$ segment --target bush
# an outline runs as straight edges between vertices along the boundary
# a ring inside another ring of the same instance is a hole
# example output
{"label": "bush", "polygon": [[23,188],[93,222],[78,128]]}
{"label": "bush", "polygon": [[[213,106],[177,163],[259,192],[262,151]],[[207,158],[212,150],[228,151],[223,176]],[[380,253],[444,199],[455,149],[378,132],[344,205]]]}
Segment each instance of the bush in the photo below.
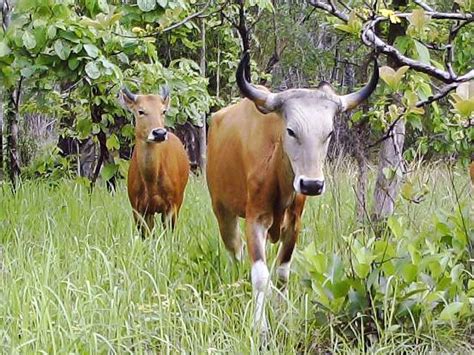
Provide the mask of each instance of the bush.
{"label": "bush", "polygon": [[469,206],[460,206],[453,212],[425,216],[433,222],[420,233],[406,227],[406,217],[390,217],[383,238],[377,239],[370,230],[360,231],[343,238],[346,248],[343,255],[334,254],[330,255],[318,251],[313,241],[303,252],[301,262],[305,283],[311,290],[311,296],[316,306],[316,320],[319,325],[326,325],[337,332],[345,339],[360,340],[360,344],[366,344],[367,337],[372,340],[376,339],[381,342],[392,334],[427,334],[431,331],[443,328],[453,328],[463,322],[467,324],[473,314],[474,284],[472,277],[472,268],[469,264],[473,240],[472,228],[469,224]]}

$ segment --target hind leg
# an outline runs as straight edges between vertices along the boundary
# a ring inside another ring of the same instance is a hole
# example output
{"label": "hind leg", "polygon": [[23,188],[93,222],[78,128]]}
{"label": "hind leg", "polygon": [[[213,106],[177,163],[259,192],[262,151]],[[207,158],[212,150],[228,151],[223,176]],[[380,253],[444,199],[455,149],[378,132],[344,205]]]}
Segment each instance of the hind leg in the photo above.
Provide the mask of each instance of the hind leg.
{"label": "hind leg", "polygon": [[137,229],[141,235],[143,239],[147,236],[150,235],[154,227],[154,214],[140,213],[135,210],[134,209],[133,214],[133,215]]}
{"label": "hind leg", "polygon": [[175,208],[173,208],[161,214],[161,220],[164,228],[174,230],[176,225],[177,217],[178,213]]}
{"label": "hind leg", "polygon": [[242,260],[243,250],[243,246],[238,224],[238,217],[227,210],[222,206],[214,206],[214,212],[216,216],[218,223],[221,236],[227,250],[228,250],[235,260],[240,261]]}

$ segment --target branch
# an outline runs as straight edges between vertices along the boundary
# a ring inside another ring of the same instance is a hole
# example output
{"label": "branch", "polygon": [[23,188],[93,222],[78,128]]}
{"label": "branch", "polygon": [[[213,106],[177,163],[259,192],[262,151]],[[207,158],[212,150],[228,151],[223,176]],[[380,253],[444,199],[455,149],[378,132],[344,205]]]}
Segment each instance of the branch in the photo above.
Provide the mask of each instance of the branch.
{"label": "branch", "polygon": [[154,34],[156,35],[160,33],[164,33],[172,30],[199,16],[201,16],[207,9],[210,5],[211,4],[211,0],[209,0],[203,8],[199,11],[195,13],[190,15],[182,20]]}
{"label": "branch", "polygon": [[[414,70],[425,73],[447,84],[455,82],[459,83],[465,81],[471,80],[474,76],[474,69],[462,76],[453,75],[448,71],[442,70],[435,67],[410,58],[404,55],[393,46],[389,45],[376,35],[375,30],[375,26],[381,22],[389,20],[384,17],[378,17],[365,24],[361,36],[363,42],[366,46],[373,47],[378,51],[392,58],[402,65],[407,65]],[[321,9],[347,23],[348,21],[348,15],[336,8],[333,3],[327,3],[320,0],[309,0],[310,4],[315,7]],[[435,19],[458,20],[464,21],[464,23],[474,22],[474,14],[464,14],[442,13],[430,11],[426,13]],[[407,13],[397,14],[395,15],[405,18],[412,15]]]}
{"label": "branch", "polygon": [[[177,28],[183,25],[191,20],[195,18],[201,18],[206,17],[209,15],[204,16],[202,15],[207,9],[211,5],[212,0],[208,0],[205,6],[199,11],[188,16],[182,20],[172,25],[161,30],[156,31],[145,35],[126,35],[115,32],[112,32],[116,35],[125,38],[153,38],[160,34],[168,32]],[[215,13],[215,12],[208,14],[211,15]],[[227,0],[224,5],[227,4]]]}
{"label": "branch", "polygon": [[435,10],[428,5],[420,0],[413,0],[413,2],[423,8],[424,10],[429,11],[433,11]]}
{"label": "branch", "polygon": [[448,93],[456,89],[461,83],[453,83],[443,87],[438,93],[432,96],[431,96],[425,100],[418,101],[415,105],[417,107],[422,107],[432,103],[441,99],[448,95]]}

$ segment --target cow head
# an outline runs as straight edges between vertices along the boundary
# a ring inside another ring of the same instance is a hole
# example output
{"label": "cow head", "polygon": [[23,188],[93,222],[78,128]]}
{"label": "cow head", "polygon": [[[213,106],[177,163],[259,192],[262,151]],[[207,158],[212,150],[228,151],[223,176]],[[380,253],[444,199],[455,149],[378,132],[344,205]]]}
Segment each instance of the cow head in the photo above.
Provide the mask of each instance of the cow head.
{"label": "cow head", "polygon": [[283,132],[283,144],[294,174],[293,186],[295,191],[307,195],[320,195],[324,190],[324,181],[323,166],[331,136],[333,132],[333,124],[336,113],[345,111],[353,108],[368,98],[375,89],[379,78],[378,64],[374,60],[374,72],[368,84],[360,90],[351,94],[340,96],[335,93],[330,84],[323,82],[315,89],[292,89],[279,93],[272,93],[262,88],[257,87],[248,82],[245,75],[245,70],[248,66],[249,56],[247,51],[241,60],[236,75],[237,83],[243,95],[254,102],[257,108],[263,113],[276,112],[285,122],[285,132]]}
{"label": "cow head", "polygon": [[160,95],[137,95],[130,92],[128,88],[123,87],[121,91],[121,97],[126,107],[135,115],[135,131],[136,139],[152,143],[158,143],[167,140],[167,131],[164,126],[164,115],[169,108],[170,102],[169,90],[167,86],[165,86],[159,91],[161,91]]}

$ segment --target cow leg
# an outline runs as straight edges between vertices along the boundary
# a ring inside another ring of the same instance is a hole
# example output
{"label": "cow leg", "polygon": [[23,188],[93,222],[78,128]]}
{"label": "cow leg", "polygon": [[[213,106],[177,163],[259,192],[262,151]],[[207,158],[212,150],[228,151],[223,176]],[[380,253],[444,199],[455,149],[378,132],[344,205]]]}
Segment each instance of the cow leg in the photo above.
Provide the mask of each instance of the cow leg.
{"label": "cow leg", "polygon": [[214,210],[218,223],[221,236],[225,246],[235,260],[240,261],[242,260],[243,250],[243,246],[239,230],[238,221],[238,217],[223,207],[221,206],[216,206]]}
{"label": "cow leg", "polygon": [[169,229],[174,230],[176,225],[177,217],[178,213],[175,207],[173,207],[167,211],[162,213],[161,216],[162,223],[164,228],[166,229],[171,228]]}
{"label": "cow leg", "polygon": [[147,228],[144,228],[144,233],[141,235],[151,235],[154,227],[154,213],[145,213],[144,218],[146,225]]}
{"label": "cow leg", "polygon": [[[269,282],[270,282],[269,271],[266,264],[265,249],[266,240],[268,231],[272,223],[272,219],[271,215],[257,218],[247,217],[246,229],[247,241],[249,253],[252,262],[251,277],[253,291],[255,303],[254,320],[254,325],[255,329],[261,328],[259,329],[263,332],[268,331],[268,326],[265,314],[265,297],[270,287]],[[252,215],[247,213],[248,217]]]}
{"label": "cow leg", "polygon": [[277,270],[278,282],[278,287],[283,294],[286,294],[287,290],[287,285],[289,277],[291,259],[301,226],[301,217],[303,210],[305,201],[305,197],[301,195],[297,195],[292,205],[286,210],[282,228],[281,239],[281,243],[278,254],[278,266]]}

